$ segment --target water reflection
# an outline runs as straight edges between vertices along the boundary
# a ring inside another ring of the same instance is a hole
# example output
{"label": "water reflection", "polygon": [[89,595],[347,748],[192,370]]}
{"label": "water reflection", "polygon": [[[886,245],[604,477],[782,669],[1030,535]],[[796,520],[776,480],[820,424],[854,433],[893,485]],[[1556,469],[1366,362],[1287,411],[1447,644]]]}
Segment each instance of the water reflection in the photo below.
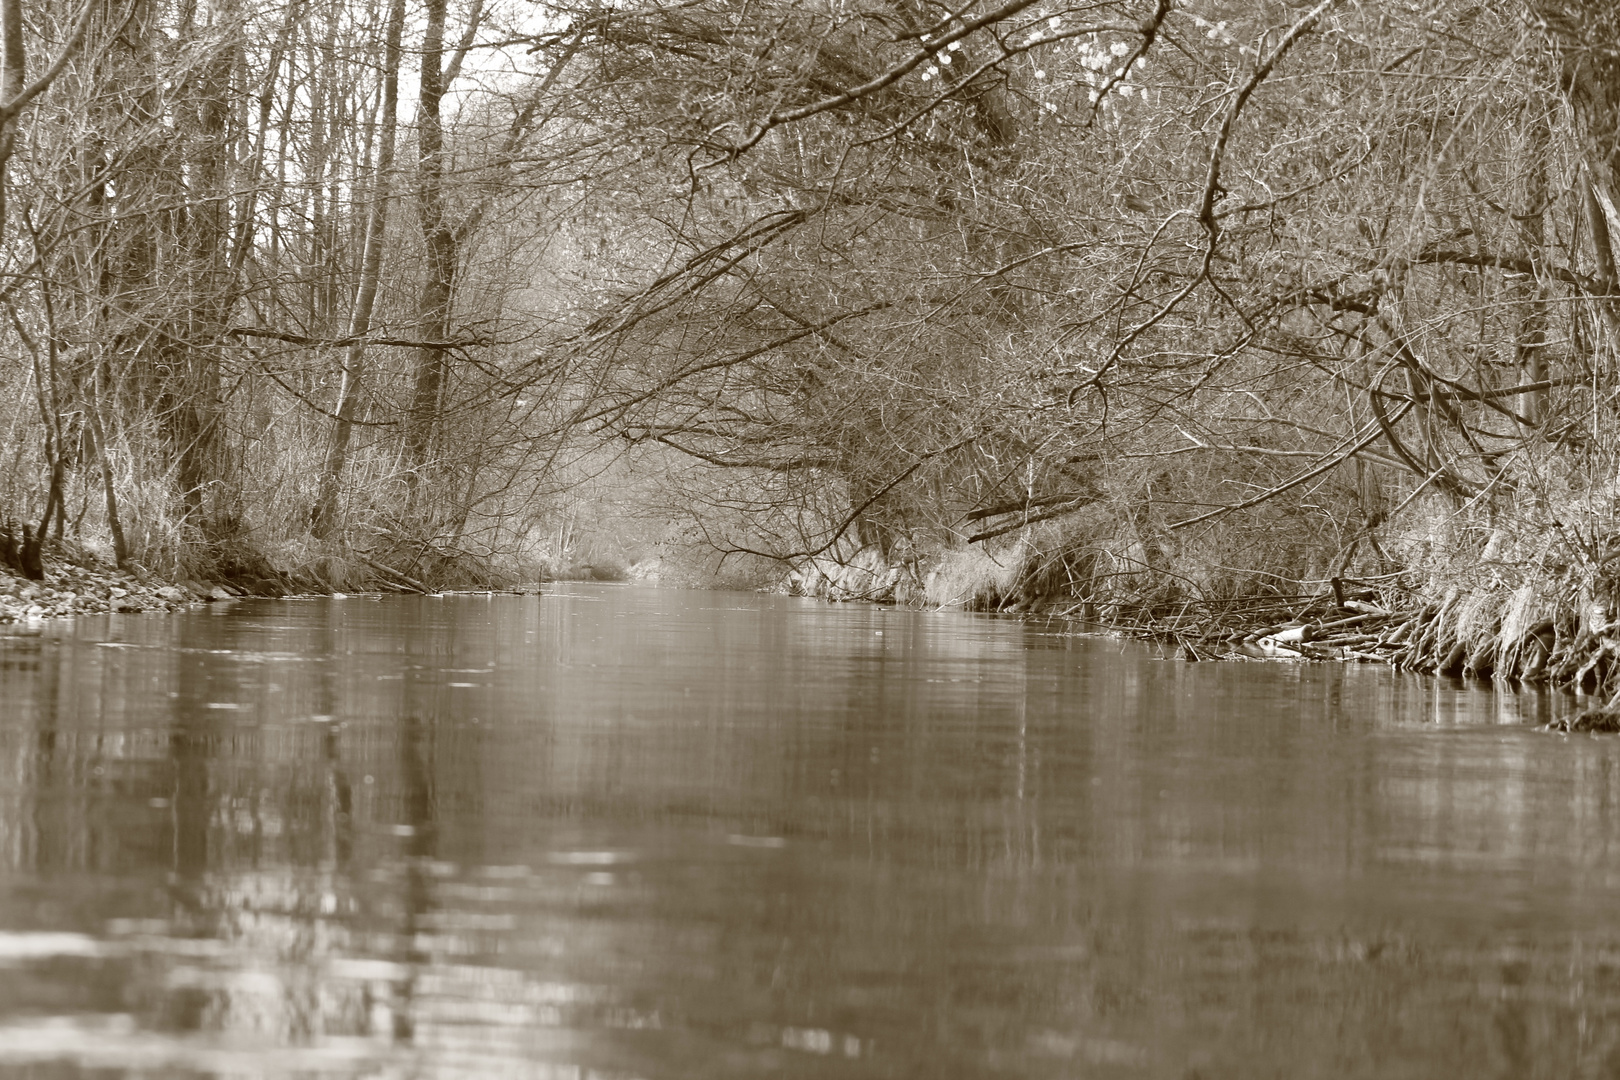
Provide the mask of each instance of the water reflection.
{"label": "water reflection", "polygon": [[821,605],[792,599],[573,585],[547,596],[254,601],[173,617],[107,616],[0,641],[0,969],[0,1069],[125,1076],[956,1077],[1605,1074],[1620,1064],[1620,937],[1615,926],[1616,742],[1531,731],[1567,702],[1350,666],[1182,664],[1118,642],[1005,620]]}

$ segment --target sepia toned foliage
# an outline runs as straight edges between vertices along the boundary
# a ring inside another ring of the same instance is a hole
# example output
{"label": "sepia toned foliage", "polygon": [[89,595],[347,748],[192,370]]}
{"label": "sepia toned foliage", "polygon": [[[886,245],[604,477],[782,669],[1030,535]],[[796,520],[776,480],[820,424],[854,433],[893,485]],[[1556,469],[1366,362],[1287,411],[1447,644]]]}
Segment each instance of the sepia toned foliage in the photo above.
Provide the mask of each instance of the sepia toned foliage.
{"label": "sepia toned foliage", "polygon": [[943,546],[1013,542],[1038,582],[1142,603],[1214,596],[1339,574],[1434,570],[1452,554],[1477,553],[1507,522],[1535,537],[1581,493],[1567,479],[1603,476],[1613,358],[1607,167],[1598,148],[1615,115],[1603,91],[1599,25],[1570,16],[1563,31],[1527,8],[1331,4],[1009,5],[974,16],[887,7],[815,10],[742,24],[725,5],[620,12],[601,24],[599,53],[661,92],[644,94],[674,191],[633,211],[668,230],[662,264],[636,266],[639,243],[619,265],[646,280],[563,346],[600,359],[602,389],[581,416],[636,444],[660,443],[699,463],[697,490],[721,492],[778,554],[801,558],[875,545],[900,560]]}
{"label": "sepia toned foliage", "polygon": [[1472,575],[1486,589],[1567,588],[1601,599],[1615,494],[1616,188],[1620,119],[1613,13],[1598,3],[1025,2],[947,9],[912,0],[808,5],[709,2],[519,7],[230,0],[201,9],[127,0],[50,10],[21,28],[24,75],[0,78],[18,109],[0,104],[9,161],[5,239],[8,516],[173,572],[272,557],[273,571],[364,564],[404,585],[465,568],[571,558],[564,527],[614,486],[637,493],[645,542],[835,568],[861,556],[894,593],[998,606],[1063,595],[1121,617],[1257,594],[1310,596],[1344,575],[1418,589]]}

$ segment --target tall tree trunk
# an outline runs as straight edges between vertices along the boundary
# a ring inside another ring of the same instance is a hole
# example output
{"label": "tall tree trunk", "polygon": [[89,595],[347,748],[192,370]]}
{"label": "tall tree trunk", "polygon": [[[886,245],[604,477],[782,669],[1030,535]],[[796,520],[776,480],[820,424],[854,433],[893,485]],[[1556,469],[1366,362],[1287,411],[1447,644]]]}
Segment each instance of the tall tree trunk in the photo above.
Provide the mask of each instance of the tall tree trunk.
{"label": "tall tree trunk", "polygon": [[[440,342],[447,339],[456,257],[457,240],[447,218],[444,189],[444,146],[441,105],[445,89],[444,52],[446,0],[426,0],[427,18],[421,60],[421,84],[418,117],[418,210],[427,258],[426,276],[418,304],[418,337],[423,343]],[[445,350],[425,344],[418,349],[412,407],[407,436],[407,463],[413,500],[430,455],[446,373]]]}
{"label": "tall tree trunk", "polygon": [[[367,224],[360,282],[355,296],[349,331],[350,338],[359,338],[368,333],[378,287],[388,213],[390,177],[393,168],[397,125],[398,82],[405,0],[392,0],[386,32],[383,93],[371,207]],[[364,343],[356,341],[348,347],[331,436],[311,525],[314,537],[327,537],[335,527],[337,502],[347,458],[364,358]]]}
{"label": "tall tree trunk", "polygon": [[208,53],[195,87],[196,126],[186,158],[193,181],[188,195],[184,246],[188,275],[184,310],[176,314],[176,345],[183,378],[176,412],[179,440],[178,476],[187,518],[211,538],[233,535],[240,527],[234,471],[223,437],[219,351],[235,296],[229,258],[228,204],[232,168],[230,130],[231,77],[237,54],[234,0],[215,0],[209,10]]}
{"label": "tall tree trunk", "polygon": [[[0,103],[10,103],[18,100],[25,86],[26,62],[25,30],[21,0],[0,0]],[[15,131],[14,116],[0,116],[0,236],[3,236],[7,209],[6,187],[6,171],[15,146]]]}
{"label": "tall tree trunk", "polygon": [[[445,53],[446,0],[426,0],[427,23],[424,29],[418,121],[418,209],[426,256],[426,276],[418,303],[418,339],[427,344],[448,340],[456,270],[464,231],[455,228],[450,221],[444,187],[446,159],[441,108],[443,96],[458,75],[479,26],[483,9],[480,0],[473,1],[460,39],[447,59]],[[414,504],[423,472],[429,465],[448,372],[447,350],[428,344],[418,348],[411,414],[407,430],[408,485]]]}
{"label": "tall tree trunk", "polygon": [[[1612,222],[1606,219],[1605,210],[1613,213],[1613,199],[1620,190],[1620,57],[1613,45],[1620,33],[1620,11],[1611,0],[1535,0],[1531,7],[1562,61],[1562,83],[1573,109],[1577,139],[1584,157],[1583,216],[1592,238],[1599,279],[1612,296],[1616,282]],[[1620,300],[1606,297],[1597,300],[1597,316],[1611,352],[1620,348],[1620,316],[1615,309]]]}

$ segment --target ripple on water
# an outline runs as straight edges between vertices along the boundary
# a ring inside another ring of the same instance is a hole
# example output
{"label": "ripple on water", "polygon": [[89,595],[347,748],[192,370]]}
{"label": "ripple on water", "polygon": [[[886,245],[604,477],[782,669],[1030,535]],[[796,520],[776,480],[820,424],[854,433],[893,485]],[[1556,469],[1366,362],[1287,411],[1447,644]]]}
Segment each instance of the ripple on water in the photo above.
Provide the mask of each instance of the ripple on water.
{"label": "ripple on water", "polygon": [[47,626],[0,662],[0,968],[0,1068],[147,1076],[870,1078],[1609,1075],[1620,1052],[1620,740],[1543,737],[1530,729],[1564,700],[1339,665],[1182,664],[1107,638],[1053,633],[1014,620],[578,583],[536,597],[456,596],[233,605],[152,619]]}

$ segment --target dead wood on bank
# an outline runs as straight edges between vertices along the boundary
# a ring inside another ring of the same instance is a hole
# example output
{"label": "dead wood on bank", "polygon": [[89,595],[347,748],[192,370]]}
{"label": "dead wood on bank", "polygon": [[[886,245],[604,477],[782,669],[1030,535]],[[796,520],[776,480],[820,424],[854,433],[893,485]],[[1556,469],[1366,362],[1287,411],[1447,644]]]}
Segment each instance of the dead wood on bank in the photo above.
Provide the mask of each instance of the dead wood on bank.
{"label": "dead wood on bank", "polygon": [[1174,611],[1116,624],[1122,629],[1174,645],[1182,660],[1294,660],[1384,663],[1397,669],[1426,674],[1483,678],[1580,692],[1602,703],[1548,725],[1551,731],[1620,732],[1620,619],[1611,618],[1610,606],[1593,598],[1591,581],[1554,590],[1525,583],[1513,590],[1451,588],[1442,595],[1426,597],[1385,584],[1377,588],[1335,579],[1332,591],[1309,597],[1266,597],[1229,601],[1188,601]]}

